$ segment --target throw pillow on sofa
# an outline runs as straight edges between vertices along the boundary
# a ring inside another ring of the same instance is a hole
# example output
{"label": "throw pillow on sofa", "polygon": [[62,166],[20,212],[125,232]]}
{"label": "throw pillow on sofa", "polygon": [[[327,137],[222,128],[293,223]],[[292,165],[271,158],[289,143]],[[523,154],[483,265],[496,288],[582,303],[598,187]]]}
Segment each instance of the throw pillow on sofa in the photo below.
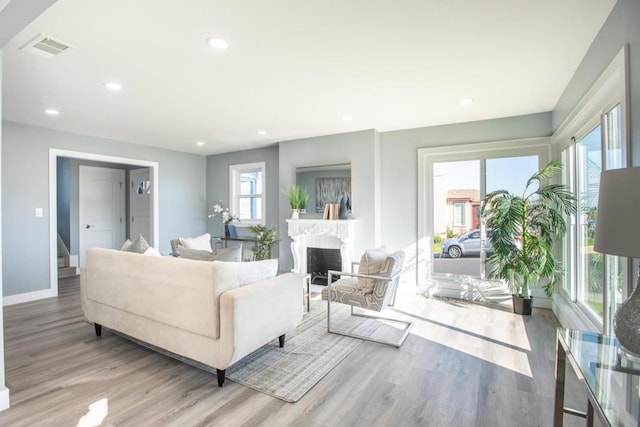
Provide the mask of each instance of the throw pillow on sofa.
{"label": "throw pillow on sofa", "polygon": [[219,249],[214,251],[191,249],[184,247],[178,247],[177,250],[180,257],[188,259],[204,261],[216,261],[239,262],[241,261],[242,251],[241,245],[235,247]]}
{"label": "throw pillow on sofa", "polygon": [[160,252],[153,247],[149,247],[143,254],[143,255],[152,256],[162,256]]}
{"label": "throw pillow on sofa", "polygon": [[122,251],[133,252],[143,254],[149,249],[149,245],[142,235],[140,234],[136,239],[132,241],[128,239],[124,243],[120,250]]}
{"label": "throw pillow on sofa", "polygon": [[200,250],[207,251],[211,252],[211,235],[208,233],[203,234],[203,235],[191,238],[184,238],[180,237],[178,240],[182,246],[188,249]]}
{"label": "throw pillow on sofa", "polygon": [[267,260],[243,262],[238,263],[218,261],[228,266],[235,275],[241,287],[254,282],[275,277],[277,275],[278,267],[278,259],[267,259]]}

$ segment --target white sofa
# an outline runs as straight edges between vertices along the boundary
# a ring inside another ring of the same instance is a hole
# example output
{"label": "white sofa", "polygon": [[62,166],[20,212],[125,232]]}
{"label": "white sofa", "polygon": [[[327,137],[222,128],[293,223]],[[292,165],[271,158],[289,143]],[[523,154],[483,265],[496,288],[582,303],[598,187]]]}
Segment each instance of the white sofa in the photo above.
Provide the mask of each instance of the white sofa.
{"label": "white sofa", "polygon": [[216,368],[219,387],[224,383],[225,369],[246,355],[278,337],[284,346],[284,334],[295,328],[301,321],[303,313],[303,278],[293,272],[241,286],[229,265],[219,261],[209,262],[169,257],[151,256],[107,249],[92,248],[87,251],[85,264],[81,272],[81,305],[87,320],[95,325],[96,334],[100,335],[103,326],[176,354]]}

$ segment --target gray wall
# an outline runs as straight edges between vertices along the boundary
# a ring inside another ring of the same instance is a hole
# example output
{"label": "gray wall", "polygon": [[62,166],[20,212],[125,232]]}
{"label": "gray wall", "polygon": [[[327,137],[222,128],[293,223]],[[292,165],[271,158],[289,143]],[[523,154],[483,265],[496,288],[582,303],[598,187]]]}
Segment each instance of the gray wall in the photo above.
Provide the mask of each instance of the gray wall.
{"label": "gray wall", "polygon": [[[3,267],[4,296],[49,289],[49,148],[159,162],[159,243],[156,247],[163,253],[170,253],[170,239],[182,236],[194,236],[206,232],[206,157],[100,138],[57,131],[5,121],[3,125],[2,164],[2,247],[12,249],[3,251]],[[33,210],[37,207],[43,207],[45,215],[41,218],[36,218]]]}
{"label": "gray wall", "polygon": [[[5,410],[9,405],[9,401],[8,390],[5,385],[4,340],[3,309],[3,304],[0,304],[0,410]],[[3,57],[1,48],[4,44],[4,41],[0,38],[0,117],[2,116],[2,86]],[[3,124],[0,118],[0,177],[2,176],[2,148],[4,144],[3,131]],[[3,293],[4,285],[2,278],[3,265],[0,262],[0,295]],[[1,194],[2,190],[0,184],[0,225],[2,224],[2,199]],[[2,259],[3,245],[0,243],[0,259]],[[0,226],[0,242],[2,237],[2,227]],[[0,22],[4,22],[2,14],[0,14]],[[2,403],[5,396],[6,396],[7,402]]]}
{"label": "gray wall", "polygon": [[629,77],[629,104],[628,119],[630,124],[631,157],[633,166],[640,166],[640,26],[638,22],[640,18],[640,0],[618,0],[611,13],[583,59],[570,82],[567,86],[553,111],[553,125],[554,131],[558,128],[623,46],[628,45]]}
{"label": "gray wall", "polygon": [[417,151],[420,148],[538,137],[551,136],[551,113],[541,113],[531,115],[414,129],[380,133],[381,145],[381,219],[382,240],[390,248],[396,249],[405,248],[415,244],[417,235],[418,188]]}
{"label": "gray wall", "polygon": [[[296,167],[346,163],[351,163],[352,204],[353,208],[351,217],[358,220],[356,224],[356,242],[355,253],[356,259],[367,248],[377,246],[380,242],[380,236],[375,232],[376,202],[377,193],[375,172],[376,158],[376,130],[371,130],[281,142],[279,153],[280,164],[279,177],[279,188],[284,189],[295,183],[295,177]],[[287,235],[287,225],[286,220],[290,207],[286,198],[280,190],[279,197],[281,241],[279,262],[281,270],[289,270],[294,267],[290,248],[291,240]]]}
{"label": "gray wall", "polygon": [[[225,207],[229,208],[229,166],[246,163],[265,162],[266,188],[266,204],[265,221],[266,225],[278,225],[279,215],[277,199],[280,192],[278,184],[278,177],[279,163],[277,146],[236,152],[224,154],[208,156],[206,161],[207,169],[206,178],[207,198],[206,213],[212,213],[212,206],[222,200]],[[217,218],[208,220],[208,230],[214,236],[221,236],[222,230],[221,222]],[[242,223],[236,223],[239,236],[253,235],[246,228],[242,227]],[[274,257],[278,252],[277,245],[273,250]]]}

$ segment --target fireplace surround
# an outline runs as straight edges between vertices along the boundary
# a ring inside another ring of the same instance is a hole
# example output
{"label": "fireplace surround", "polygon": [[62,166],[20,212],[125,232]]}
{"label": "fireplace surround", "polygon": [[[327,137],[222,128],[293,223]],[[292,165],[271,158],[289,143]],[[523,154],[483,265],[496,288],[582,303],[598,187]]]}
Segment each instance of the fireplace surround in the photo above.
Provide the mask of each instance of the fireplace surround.
{"label": "fireplace surround", "polygon": [[288,235],[292,239],[291,248],[294,264],[292,271],[301,274],[308,274],[307,248],[339,249],[340,253],[341,264],[343,270],[350,270],[353,257],[355,234],[355,220],[333,220],[311,219],[287,219],[288,229]]}

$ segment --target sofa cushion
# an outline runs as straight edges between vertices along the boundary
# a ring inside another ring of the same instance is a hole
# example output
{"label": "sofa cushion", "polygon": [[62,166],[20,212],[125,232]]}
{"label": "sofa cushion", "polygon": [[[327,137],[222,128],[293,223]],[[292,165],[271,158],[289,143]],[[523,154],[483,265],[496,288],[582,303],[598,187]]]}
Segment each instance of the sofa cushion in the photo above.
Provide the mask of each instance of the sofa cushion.
{"label": "sofa cushion", "polygon": [[179,256],[183,258],[204,261],[214,261],[241,262],[242,249],[241,246],[220,249],[213,251],[191,249],[179,246],[177,249]]}
{"label": "sofa cushion", "polygon": [[122,251],[139,253],[144,254],[150,246],[149,245],[141,234],[133,241],[127,239],[124,243],[120,250]]}
{"label": "sofa cushion", "polygon": [[178,239],[181,245],[188,249],[211,251],[211,235],[208,233],[203,234],[203,235],[191,238],[185,238],[181,237]]}
{"label": "sofa cushion", "polygon": [[235,262],[229,262],[217,261],[215,262],[227,265],[235,275],[240,285],[243,286],[257,281],[271,278],[277,276],[278,266],[278,259],[267,259],[267,260],[243,262],[239,263]]}

